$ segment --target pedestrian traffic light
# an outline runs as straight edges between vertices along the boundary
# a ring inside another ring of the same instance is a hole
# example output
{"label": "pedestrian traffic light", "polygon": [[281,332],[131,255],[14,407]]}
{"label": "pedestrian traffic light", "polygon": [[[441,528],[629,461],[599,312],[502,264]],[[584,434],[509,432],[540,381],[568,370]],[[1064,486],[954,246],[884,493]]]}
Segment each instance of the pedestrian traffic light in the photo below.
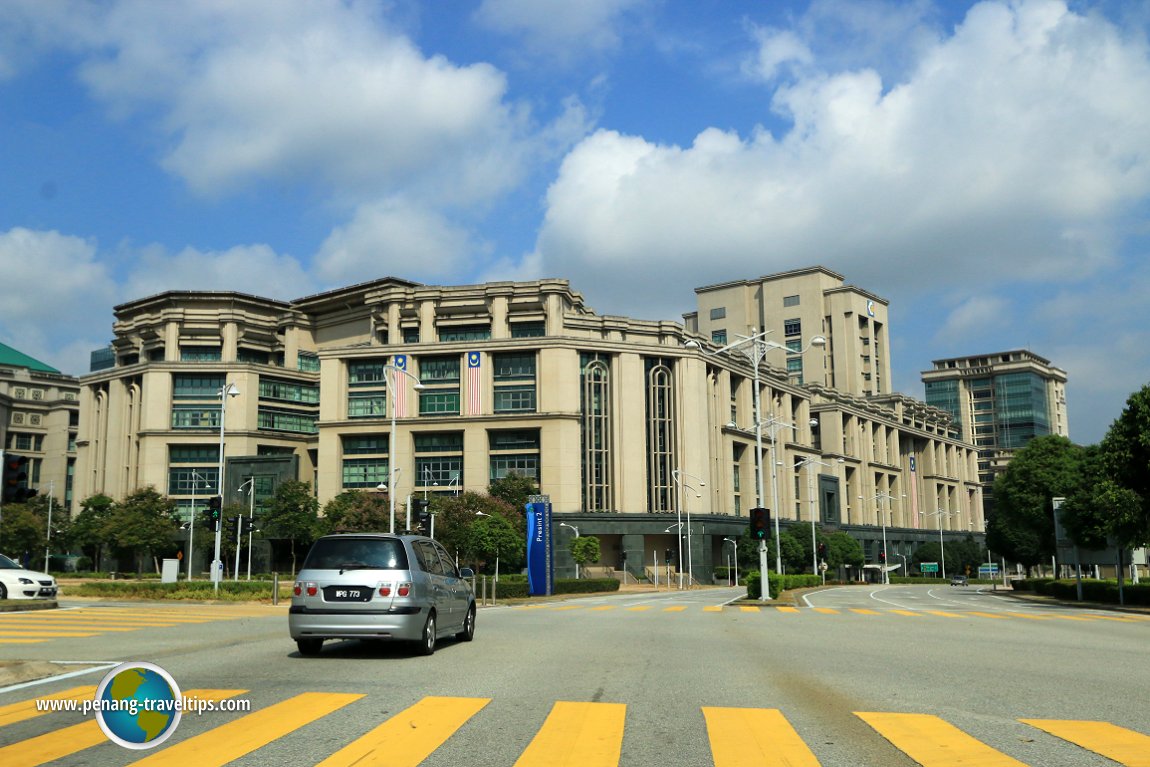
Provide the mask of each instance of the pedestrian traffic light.
{"label": "pedestrian traffic light", "polygon": [[673,554],[672,549],[668,548],[665,551],[665,565],[672,565],[672,558]]}
{"label": "pedestrian traffic light", "polygon": [[818,543],[818,557],[825,560],[827,555],[827,545],[824,543]]}
{"label": "pedestrian traffic light", "polygon": [[429,501],[425,499],[411,499],[411,505],[416,529],[420,530],[426,534],[430,531],[430,527],[431,515],[429,509]]}
{"label": "pedestrian traffic light", "polygon": [[750,510],[750,529],[751,537],[756,540],[765,540],[771,537],[771,532],[770,527],[771,521],[769,508],[755,507]]}
{"label": "pedestrian traffic light", "polygon": [[207,512],[206,510],[207,525],[212,532],[218,531],[221,517],[222,507],[222,497],[218,495],[209,498]]}
{"label": "pedestrian traffic light", "polygon": [[27,470],[28,456],[4,453],[2,499],[3,503],[23,503],[37,494],[36,490],[27,487],[28,474]]}

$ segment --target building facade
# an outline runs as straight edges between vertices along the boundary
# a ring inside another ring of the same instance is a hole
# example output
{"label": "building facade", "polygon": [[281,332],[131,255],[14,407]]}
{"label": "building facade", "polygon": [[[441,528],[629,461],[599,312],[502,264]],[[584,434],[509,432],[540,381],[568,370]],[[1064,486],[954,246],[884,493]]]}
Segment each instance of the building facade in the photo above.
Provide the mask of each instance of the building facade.
{"label": "building facade", "polygon": [[[187,513],[219,488],[219,455],[223,444],[225,502],[247,503],[240,484],[252,479],[258,498],[269,496],[289,459],[299,478],[312,482],[321,505],[348,489],[376,490],[394,477],[398,497],[460,489],[479,491],[511,471],[534,478],[561,521],[601,540],[601,568],[638,574],[660,567],[667,552],[685,546],[679,569],[705,581],[731,550],[724,538],[742,535],[750,507],[777,504],[783,525],[819,520],[824,527],[846,530],[863,542],[868,558],[877,563],[881,528],[891,552],[937,538],[941,516],[924,513],[946,505],[948,530],[983,531],[974,452],[943,411],[895,394],[884,398],[834,389],[822,383],[850,366],[837,358],[849,343],[862,344],[854,302],[885,349],[885,313],[877,330],[865,302],[886,305],[853,289],[801,293],[800,306],[823,304],[814,323],[820,330],[829,305],[838,342],[825,361],[810,351],[816,382],[803,384],[785,369],[762,364],[757,413],[753,370],[745,354],[721,353],[719,340],[676,323],[597,315],[564,279],[432,287],[390,277],[284,303],[237,293],[173,291],[115,307],[115,365],[84,376],[77,489],[118,497],[149,484],[173,497]],[[556,526],[559,574],[575,571],[564,543],[572,528]],[[777,425],[756,461],[757,427],[769,414]],[[770,467],[769,496],[758,497],[758,466]],[[889,367],[884,354],[871,364]],[[221,394],[234,384],[236,397]]]}
{"label": "building facade", "polygon": [[922,373],[927,403],[950,413],[965,440],[974,444],[978,450],[979,481],[988,487],[1009,462],[1015,452],[1035,437],[1053,434],[1069,437],[1066,397],[1067,374],[1044,358],[1024,349],[999,353],[935,360],[932,369]]}
{"label": "building facade", "polygon": [[73,477],[77,452],[76,448],[80,411],[80,385],[79,380],[5,345],[0,343],[0,446],[6,453],[27,456],[27,486],[42,495],[51,495],[60,508],[71,509],[74,499]]}

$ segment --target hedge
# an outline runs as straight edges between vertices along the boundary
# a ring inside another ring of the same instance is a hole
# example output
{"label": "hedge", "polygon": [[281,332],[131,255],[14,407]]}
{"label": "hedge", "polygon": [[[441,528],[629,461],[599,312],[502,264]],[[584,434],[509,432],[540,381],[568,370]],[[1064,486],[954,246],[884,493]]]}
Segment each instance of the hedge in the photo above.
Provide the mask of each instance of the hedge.
{"label": "hedge", "polygon": [[[1075,579],[1025,579],[1013,581],[1013,589],[1020,591],[1026,591],[1066,601],[1078,601],[1078,587]],[[1084,601],[1108,604],[1119,604],[1119,593],[1117,580],[1082,579],[1081,583]],[[1150,606],[1150,584],[1136,584],[1124,583],[1122,594],[1126,605]]]}
{"label": "hedge", "polygon": [[[84,583],[76,585],[69,585],[62,588],[63,596],[104,597],[143,599],[204,600],[243,601],[272,601],[272,581],[220,581],[218,592],[211,581],[205,580],[164,583],[151,580],[135,581],[111,581]],[[289,579],[280,580],[280,599],[290,598],[293,582]]]}
{"label": "hedge", "polygon": [[[552,594],[575,594],[619,591],[620,581],[613,578],[602,578],[600,579],[555,579],[552,585]],[[523,576],[516,578],[501,576],[495,590],[495,597],[499,599],[529,598],[527,578]],[[487,595],[492,596],[493,579],[489,576],[478,576],[475,586],[477,596],[483,596],[483,579],[487,580]]]}

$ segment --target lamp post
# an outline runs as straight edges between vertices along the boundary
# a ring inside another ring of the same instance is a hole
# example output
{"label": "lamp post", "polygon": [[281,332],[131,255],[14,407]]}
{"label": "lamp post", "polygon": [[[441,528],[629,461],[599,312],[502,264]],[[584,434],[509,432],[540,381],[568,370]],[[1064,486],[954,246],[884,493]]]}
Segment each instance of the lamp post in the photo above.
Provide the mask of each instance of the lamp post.
{"label": "lamp post", "polygon": [[44,572],[49,572],[50,556],[50,545],[52,529],[51,522],[53,507],[54,480],[49,481],[49,488],[47,514],[47,521],[46,540],[45,555]]}
{"label": "lamp post", "polygon": [[[812,457],[806,457],[796,465],[796,469],[807,467],[808,495],[810,506],[810,515],[812,542],[812,574],[817,575],[819,571],[818,566],[818,559],[816,527],[816,508],[811,467],[816,464],[829,468],[833,468],[832,464],[825,463]],[[844,458],[838,458],[836,462],[840,464],[844,462]]]}
{"label": "lamp post", "polygon": [[[700,487],[706,486],[706,482],[701,478],[676,468],[672,473],[673,480],[679,485],[682,497],[681,508],[685,510],[687,515],[686,530],[688,552],[687,556],[688,566],[688,589],[693,585],[693,560],[692,531],[688,498],[684,492],[688,489],[695,493],[696,499],[701,499],[701,495],[696,488],[682,481],[681,476],[685,476],[697,481]],[[682,554],[680,547],[680,562]]]}
{"label": "lamp post", "polygon": [[413,380],[415,390],[422,390],[424,386],[418,377],[404,369],[392,364],[383,365],[391,413],[390,422],[388,459],[389,463],[388,482],[389,510],[389,534],[395,534],[395,475],[399,470],[395,468],[396,458],[395,448],[396,444],[396,423],[397,419],[396,396],[397,383],[395,379],[395,374],[399,373]]}
{"label": "lamp post", "polygon": [[950,517],[952,512],[943,509],[939,509],[934,512],[927,512],[924,516],[933,516],[938,517],[938,526],[940,543],[941,563],[941,578],[945,580],[946,576],[945,555],[945,551],[943,533],[943,525],[942,521],[943,517]]}
{"label": "lamp post", "polygon": [[[886,517],[883,513],[881,504],[877,508],[882,526],[882,531],[883,553],[881,566],[882,570],[882,580],[884,584],[889,584],[889,581],[886,568],[887,552],[886,523]],[[893,496],[884,492],[873,496],[871,500],[876,500],[887,499],[889,508],[889,503],[895,500]],[[859,500],[863,500],[863,496],[858,496]]]}
{"label": "lamp post", "polygon": [[[757,475],[757,505],[762,508],[764,496],[762,462],[762,435],[759,426],[762,422],[760,403],[760,366],[767,353],[773,349],[782,349],[790,355],[802,354],[813,346],[824,346],[827,340],[821,336],[815,336],[807,346],[798,350],[792,350],[781,344],[766,341],[764,337],[774,331],[766,330],[755,334],[752,327],[752,335],[739,337],[740,339],[711,353],[716,355],[729,351],[738,351],[744,355],[751,364],[754,384],[753,395],[754,419],[756,423],[756,444],[755,459]],[[766,586],[767,560],[766,540],[761,540],[759,547],[760,571],[763,575],[762,602],[770,599],[769,590]],[[776,496],[775,503],[775,514],[776,540],[778,536],[778,513]],[[701,348],[697,341],[691,340],[686,343],[687,348]],[[776,564],[777,570],[781,570],[781,554],[777,549]],[[772,478],[775,472],[772,466]]]}
{"label": "lamp post", "polygon": [[[252,476],[237,489],[237,493],[243,490],[246,485],[248,487],[249,505],[248,544],[247,569],[247,580],[251,581],[251,565],[252,545],[254,525],[254,476]],[[238,579],[239,554],[237,549],[236,581]]]}
{"label": "lamp post", "polygon": [[[567,527],[573,530],[574,535],[577,540],[580,536],[579,528],[564,522],[560,522],[559,525],[561,527]],[[575,564],[576,570],[576,579],[579,579],[581,577],[580,570],[580,565],[576,560]]]}
{"label": "lamp post", "polygon": [[739,586],[738,563],[737,547],[738,543],[737,539],[727,537],[723,540],[733,544],[734,552],[735,578],[735,585]]}
{"label": "lamp post", "polygon": [[[220,501],[220,508],[223,509],[225,469],[225,425],[226,403],[227,397],[235,397],[241,394],[237,386],[233,383],[221,387],[217,393],[220,400],[220,434],[217,490]],[[222,576],[222,562],[220,555],[223,517],[221,511],[221,516],[215,532],[214,551],[211,576],[214,584],[214,591],[218,593],[220,580]]]}
{"label": "lamp post", "polygon": [[187,580],[192,580],[193,570],[194,548],[194,528],[196,521],[196,492],[199,482],[203,482],[205,488],[209,487],[207,481],[197,472],[193,470],[192,475],[191,511],[188,525],[189,531],[187,573]]}

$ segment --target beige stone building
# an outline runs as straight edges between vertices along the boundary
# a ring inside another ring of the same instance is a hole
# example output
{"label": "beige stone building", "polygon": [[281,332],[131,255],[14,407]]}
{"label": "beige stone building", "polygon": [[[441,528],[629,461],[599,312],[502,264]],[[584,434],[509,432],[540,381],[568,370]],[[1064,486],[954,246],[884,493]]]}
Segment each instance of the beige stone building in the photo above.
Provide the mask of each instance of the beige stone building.
{"label": "beige stone building", "polygon": [[[678,551],[680,530],[690,531],[680,568],[705,581],[732,549],[722,539],[742,535],[751,506],[777,504],[784,525],[816,519],[860,538],[870,560],[877,562],[882,527],[891,556],[937,536],[939,517],[924,514],[946,504],[954,530],[983,530],[973,447],[960,439],[947,413],[889,392],[885,301],[835,283],[834,274],[818,268],[730,288],[744,299],[736,311],[789,342],[794,330],[757,296],[776,296],[789,312],[797,294],[804,339],[821,332],[831,343],[800,355],[807,368],[762,365],[759,414],[754,412],[753,371],[745,354],[716,352],[723,344],[714,321],[700,329],[697,317],[721,306],[730,310],[729,339],[746,331],[719,287],[700,289],[700,309],[683,324],[596,314],[564,279],[432,287],[389,277],[283,303],[239,293],[168,292],[115,307],[115,365],[83,377],[77,492],[122,496],[136,487],[153,484],[188,509],[217,491],[220,438],[223,432],[226,502],[247,502],[239,486],[250,478],[260,499],[282,478],[291,475],[313,482],[321,505],[345,489],[385,486],[394,467],[398,495],[483,489],[512,470],[535,478],[560,521],[601,539],[601,567],[638,573]],[[758,499],[755,421],[773,415],[778,445],[763,437],[766,497]],[[574,531],[556,526],[558,574],[573,570],[563,540]],[[237,396],[220,394],[234,384]]]}
{"label": "beige stone building", "polygon": [[67,375],[4,344],[0,344],[0,445],[5,453],[27,456],[27,486],[42,495],[50,494],[60,506],[71,509],[74,500],[73,481],[80,410],[79,400],[80,386],[78,379]]}

